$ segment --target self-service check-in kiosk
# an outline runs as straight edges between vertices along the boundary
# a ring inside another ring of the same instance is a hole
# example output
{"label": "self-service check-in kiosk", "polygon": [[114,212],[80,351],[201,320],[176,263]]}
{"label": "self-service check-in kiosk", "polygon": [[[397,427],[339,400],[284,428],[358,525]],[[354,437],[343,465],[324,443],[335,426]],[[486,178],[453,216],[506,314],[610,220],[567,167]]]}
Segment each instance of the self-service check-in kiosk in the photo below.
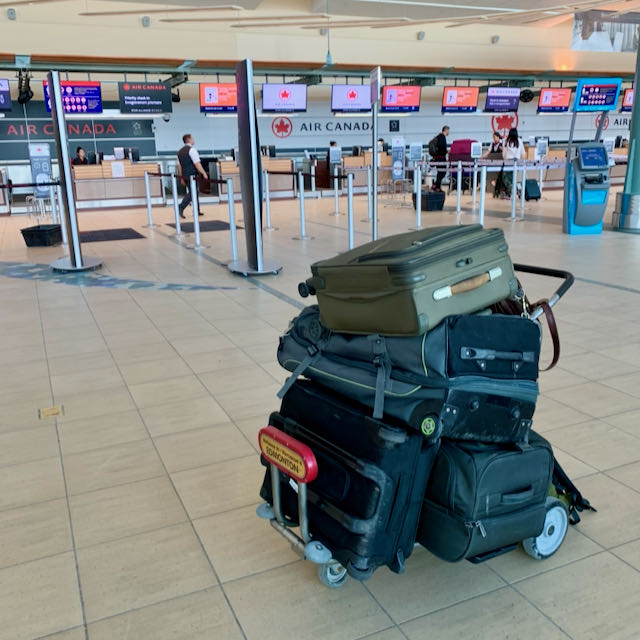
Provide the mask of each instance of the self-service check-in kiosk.
{"label": "self-service check-in kiosk", "polygon": [[571,184],[569,184],[568,207],[563,223],[563,230],[570,234],[596,234],[602,231],[604,214],[607,206],[609,191],[609,161],[607,152],[604,144],[595,142],[577,145],[576,156],[572,161],[572,170],[569,177]]}
{"label": "self-service check-in kiosk", "polygon": [[[617,78],[590,78],[580,80],[577,85],[567,152],[563,213],[563,232],[570,234],[598,234],[602,232],[604,216],[608,200],[609,190],[609,157],[605,146],[600,140],[607,113],[616,109],[621,87],[621,80]],[[577,144],[575,158],[573,154],[573,140],[577,115],[581,112],[600,112],[600,118],[594,142]]]}

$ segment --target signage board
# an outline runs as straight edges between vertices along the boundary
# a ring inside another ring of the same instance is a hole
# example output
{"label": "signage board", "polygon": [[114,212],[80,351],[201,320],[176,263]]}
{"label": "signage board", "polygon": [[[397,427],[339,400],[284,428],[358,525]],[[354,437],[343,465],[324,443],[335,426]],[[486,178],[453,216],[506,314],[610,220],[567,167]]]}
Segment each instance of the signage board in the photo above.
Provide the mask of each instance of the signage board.
{"label": "signage board", "polygon": [[36,198],[48,198],[50,194],[50,186],[38,186],[42,183],[47,183],[51,181],[51,158],[50,145],[47,143],[32,143],[28,145],[29,153],[29,157],[31,169],[32,181],[38,185],[34,189],[34,194]]}
{"label": "signage board", "polygon": [[299,111],[304,112],[307,108],[307,85],[301,84],[262,84],[262,112],[294,112]]}
{"label": "signage board", "polygon": [[10,88],[8,79],[0,79],[0,111],[11,111],[12,108],[11,103]]}
{"label": "signage board", "polygon": [[442,108],[442,113],[474,113],[477,109],[479,91],[479,87],[460,87],[455,86],[451,87],[445,87],[443,91]]}
{"label": "signage board", "polygon": [[511,87],[488,87],[484,110],[488,112],[506,112],[517,111],[520,97],[520,89]]}
{"label": "signage board", "polygon": [[574,111],[611,111],[616,109],[619,95],[621,88],[621,80],[618,78],[604,78],[596,79],[591,78],[579,80],[576,90],[574,105]]}
{"label": "signage board", "polygon": [[206,113],[233,113],[237,112],[237,87],[236,83],[202,83],[199,85],[200,105],[200,111]]}
{"label": "signage board", "polygon": [[541,88],[537,109],[538,113],[554,113],[567,112],[569,108],[571,96],[571,89],[567,88]]}
{"label": "signage board", "polygon": [[392,163],[391,168],[391,176],[393,180],[403,180],[405,175],[405,140],[402,138],[392,138],[391,159]]}
{"label": "signage board", "polygon": [[119,82],[118,85],[120,112],[124,114],[156,114],[171,113],[172,109],[171,92],[169,87],[163,83],[135,82]]}
{"label": "signage board", "polygon": [[421,87],[414,85],[385,85],[382,90],[381,112],[415,112],[419,111],[421,92]]}
{"label": "signage board", "polygon": [[370,91],[366,85],[351,85],[347,84],[337,85],[332,85],[331,104],[331,108],[332,112],[367,112],[371,110]]}
{"label": "signage board", "polygon": [[634,93],[634,89],[626,89],[624,93],[622,104],[620,111],[623,112],[631,112],[633,108]]}
{"label": "signage board", "polygon": [[[67,114],[89,114],[102,113],[103,109],[100,83],[92,81],[61,81],[61,93],[64,112]],[[51,103],[48,84],[45,79],[43,83],[44,95],[44,99],[47,111],[51,112]]]}

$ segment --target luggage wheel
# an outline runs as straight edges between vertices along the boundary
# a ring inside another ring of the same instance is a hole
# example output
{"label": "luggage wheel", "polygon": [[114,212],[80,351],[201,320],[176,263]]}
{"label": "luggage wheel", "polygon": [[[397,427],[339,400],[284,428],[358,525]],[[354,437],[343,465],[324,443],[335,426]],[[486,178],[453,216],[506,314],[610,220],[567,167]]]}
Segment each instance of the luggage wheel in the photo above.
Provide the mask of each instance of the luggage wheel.
{"label": "luggage wheel", "polygon": [[569,517],[567,507],[562,501],[557,498],[549,496],[545,501],[546,513],[544,527],[541,533],[536,537],[528,538],[522,541],[523,550],[530,556],[537,560],[543,560],[554,554],[560,547],[566,535],[569,523]]}
{"label": "luggage wheel", "polygon": [[346,582],[347,576],[347,571],[337,560],[332,560],[326,563],[318,565],[317,570],[317,574],[320,581],[327,587],[332,589],[341,587]]}

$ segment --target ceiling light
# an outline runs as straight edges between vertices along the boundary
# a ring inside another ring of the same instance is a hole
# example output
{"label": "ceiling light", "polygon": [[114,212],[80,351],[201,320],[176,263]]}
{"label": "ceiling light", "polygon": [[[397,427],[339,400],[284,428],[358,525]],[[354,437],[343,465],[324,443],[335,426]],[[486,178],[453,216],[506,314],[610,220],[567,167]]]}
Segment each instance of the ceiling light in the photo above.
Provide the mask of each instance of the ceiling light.
{"label": "ceiling light", "polygon": [[416,36],[418,41],[422,41],[425,37],[425,32],[423,31],[419,31],[418,33],[417,31],[417,36]]}
{"label": "ceiling light", "polygon": [[141,23],[143,27],[149,27],[151,23],[151,20],[149,16],[148,15],[144,15],[141,19]]}
{"label": "ceiling light", "polygon": [[16,20],[17,15],[16,12],[15,8],[8,8],[7,11],[7,16],[8,20]]}
{"label": "ceiling light", "polygon": [[491,38],[491,42],[492,44],[496,44],[499,42],[500,38],[498,35],[493,35]]}

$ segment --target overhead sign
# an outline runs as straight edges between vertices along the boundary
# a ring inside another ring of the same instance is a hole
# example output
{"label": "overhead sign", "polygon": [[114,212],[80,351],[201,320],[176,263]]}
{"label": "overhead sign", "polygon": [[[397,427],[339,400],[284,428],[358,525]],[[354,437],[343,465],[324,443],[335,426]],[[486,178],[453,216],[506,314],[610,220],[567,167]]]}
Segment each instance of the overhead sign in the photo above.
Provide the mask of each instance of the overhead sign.
{"label": "overhead sign", "polygon": [[[65,113],[70,114],[83,114],[102,113],[103,110],[100,83],[91,81],[61,81],[62,104]],[[47,111],[51,112],[51,103],[48,84],[46,80],[43,81],[44,94],[44,98]]]}
{"label": "overhead sign", "polygon": [[47,183],[51,181],[51,160],[50,145],[47,143],[34,143],[29,145],[29,157],[32,177],[32,181],[38,185],[34,190],[34,194],[36,198],[45,198],[50,196],[50,186],[38,186],[42,183]]}
{"label": "overhead sign", "polygon": [[285,112],[306,111],[307,105],[307,85],[301,84],[262,84],[262,112]]}
{"label": "overhead sign", "polygon": [[477,110],[479,91],[479,87],[455,87],[445,87],[443,92],[442,105],[442,113],[471,113]]}
{"label": "overhead sign", "polygon": [[594,79],[590,78],[579,80],[576,90],[576,94],[574,104],[574,111],[610,111],[616,109],[619,95],[621,88],[621,79],[617,78],[606,78]]}
{"label": "overhead sign", "polygon": [[421,93],[421,87],[414,85],[385,85],[382,90],[382,97],[381,106],[383,112],[413,112],[419,110]]}
{"label": "overhead sign", "polygon": [[357,85],[342,84],[338,85],[332,85],[331,104],[331,110],[334,112],[367,112],[371,110],[370,89],[365,85]]}
{"label": "overhead sign", "polygon": [[537,111],[540,113],[556,113],[568,111],[571,97],[571,89],[567,88],[542,88],[540,94]]}
{"label": "overhead sign", "polygon": [[124,114],[156,114],[171,113],[172,109],[171,92],[169,87],[162,83],[152,83],[118,82],[120,112]]}
{"label": "overhead sign", "polygon": [[0,111],[11,111],[11,100],[9,82],[7,79],[0,79]]}
{"label": "overhead sign", "polygon": [[520,89],[511,87],[488,87],[484,110],[488,112],[506,112],[517,111],[520,97]]}
{"label": "overhead sign", "polygon": [[621,112],[631,112],[633,108],[634,94],[634,89],[625,89],[624,95],[621,108]]}
{"label": "overhead sign", "polygon": [[237,112],[237,87],[236,83],[202,83],[199,85],[200,101],[200,111],[207,113],[219,113],[224,112],[229,113],[233,113]]}

